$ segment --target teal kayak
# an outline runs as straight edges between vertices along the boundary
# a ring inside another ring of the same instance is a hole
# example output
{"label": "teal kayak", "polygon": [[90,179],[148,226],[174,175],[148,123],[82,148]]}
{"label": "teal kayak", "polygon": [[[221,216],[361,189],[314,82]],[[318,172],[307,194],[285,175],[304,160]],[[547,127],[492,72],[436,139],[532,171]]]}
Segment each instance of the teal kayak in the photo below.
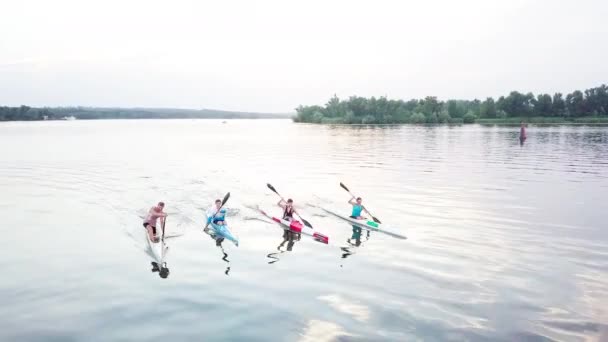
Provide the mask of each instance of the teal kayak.
{"label": "teal kayak", "polygon": [[321,207],[318,207],[328,213],[347,221],[352,224],[363,228],[371,231],[375,231],[380,232],[399,239],[407,239],[407,237],[398,233],[392,231],[384,228],[382,224],[367,219],[363,219],[359,220],[343,214],[339,214],[338,212]]}
{"label": "teal kayak", "polygon": [[221,225],[216,224],[214,223],[210,223],[209,225],[213,230],[215,234],[217,237],[221,237],[232,242],[238,247],[239,243],[239,242],[238,238],[233,235],[229,228],[227,224]]}

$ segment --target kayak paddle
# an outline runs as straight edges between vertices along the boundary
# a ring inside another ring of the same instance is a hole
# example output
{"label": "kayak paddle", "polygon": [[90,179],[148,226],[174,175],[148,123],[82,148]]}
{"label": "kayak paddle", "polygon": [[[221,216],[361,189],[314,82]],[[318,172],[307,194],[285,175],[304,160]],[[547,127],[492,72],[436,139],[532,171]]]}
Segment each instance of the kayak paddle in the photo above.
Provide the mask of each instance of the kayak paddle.
{"label": "kayak paddle", "polygon": [[[348,188],[348,187],[341,182],[340,181],[340,186],[348,192],[352,197],[357,197],[353,195]],[[369,214],[376,223],[381,223],[381,221],[375,217],[364,207],[363,207],[365,211]]]}
{"label": "kayak paddle", "polygon": [[[267,183],[267,187],[272,191],[278,195],[284,202],[285,200],[270,183]],[[306,220],[303,218],[296,212],[295,214],[297,215],[304,224],[305,225],[310,228],[313,228],[311,224]]]}
{"label": "kayak paddle", "polygon": [[163,245],[164,245],[165,235],[165,225],[167,217],[166,215],[164,218],[163,216],[162,225],[162,233],[161,240]]}
{"label": "kayak paddle", "polygon": [[[212,217],[212,220],[220,211],[222,207],[223,207],[230,197],[230,192],[228,192],[223,199],[220,207]],[[210,223],[209,221],[205,226],[204,229],[206,229]]]}

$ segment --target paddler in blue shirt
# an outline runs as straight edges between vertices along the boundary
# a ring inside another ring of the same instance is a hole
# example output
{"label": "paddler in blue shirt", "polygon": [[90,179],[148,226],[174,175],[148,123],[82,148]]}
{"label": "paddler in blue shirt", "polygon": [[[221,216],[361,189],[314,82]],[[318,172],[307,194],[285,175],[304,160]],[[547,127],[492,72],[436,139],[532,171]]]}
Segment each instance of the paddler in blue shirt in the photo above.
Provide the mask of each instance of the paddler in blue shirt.
{"label": "paddler in blue shirt", "polygon": [[355,198],[354,196],[347,202],[352,205],[352,212],[350,216],[351,218],[356,219],[364,219],[366,218],[361,216],[362,211],[364,211],[369,214],[365,208],[362,204],[362,198],[360,197]]}
{"label": "paddler in blue shirt", "polygon": [[222,202],[219,198],[215,201],[215,205],[212,205],[207,211],[207,222],[208,224],[213,223],[217,225],[224,225],[226,224],[225,220],[226,210],[225,208],[221,208],[222,204]]}

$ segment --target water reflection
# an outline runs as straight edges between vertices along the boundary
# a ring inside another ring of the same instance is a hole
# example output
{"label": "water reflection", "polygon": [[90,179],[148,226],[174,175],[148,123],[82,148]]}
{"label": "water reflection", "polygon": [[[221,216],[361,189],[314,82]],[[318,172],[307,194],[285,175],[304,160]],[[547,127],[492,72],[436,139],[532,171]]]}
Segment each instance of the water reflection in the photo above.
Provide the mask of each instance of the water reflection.
{"label": "water reflection", "polygon": [[288,230],[284,230],[282,235],[282,239],[281,243],[277,247],[278,252],[268,253],[266,257],[272,260],[267,263],[272,264],[277,262],[280,260],[279,256],[286,252],[291,252],[296,242],[301,240],[301,234],[299,233]]}
{"label": "water reflection", "polygon": [[[231,121],[226,126],[210,120],[89,121],[0,124],[0,144],[11,148],[0,149],[0,212],[5,218],[1,267],[6,276],[0,284],[0,294],[4,300],[0,340],[83,339],[115,340],[125,335],[136,341],[163,338],[170,327],[173,340],[273,340],[443,341],[447,340],[496,341],[601,341],[607,338],[605,330],[608,301],[608,238],[605,221],[608,180],[608,128],[573,126],[531,127],[531,140],[519,148],[517,127],[464,125],[449,127],[399,126],[388,128],[343,128],[270,121]],[[145,253],[144,230],[134,210],[160,196],[175,208],[178,222],[196,235],[201,230],[198,203],[208,203],[228,187],[238,194],[229,204],[239,210],[239,221],[248,213],[264,222],[246,222],[241,237],[248,243],[235,254],[202,236],[203,241],[179,240],[179,270],[168,284],[153,284],[165,265]],[[290,241],[277,223],[244,206],[251,203],[270,206],[277,197],[259,188],[268,181],[289,185],[299,204],[315,200],[313,194],[327,199],[327,207],[344,207],[344,194],[337,185],[340,180],[355,184],[386,225],[369,241],[366,233],[327,215],[315,215],[314,226],[337,240],[334,250],[309,241]],[[148,139],[150,135],[164,137],[154,151],[164,159],[150,168]],[[412,238],[407,244],[382,232],[386,229]],[[239,273],[224,276],[234,257],[238,257]],[[213,146],[213,163],[200,154]],[[293,263],[299,270],[285,275],[285,266]],[[40,238],[41,232],[51,232],[52,242]],[[341,263],[349,263],[348,271],[338,271]],[[159,272],[150,273],[153,259]],[[280,258],[285,264],[267,265]],[[160,307],[162,315],[149,315]],[[112,247],[95,241],[112,241]],[[100,283],[109,290],[98,291]]]}
{"label": "water reflection", "polygon": [[209,228],[209,227],[205,227],[203,231],[213,240],[215,241],[215,245],[219,248],[222,254],[221,260],[227,263],[227,265],[225,271],[224,270],[225,275],[229,275],[230,269],[230,260],[228,259],[228,255],[224,249],[222,245],[225,239],[215,233],[215,230]]}
{"label": "water reflection", "polygon": [[165,239],[158,242],[154,242],[150,241],[147,230],[144,230],[144,238],[147,243],[147,247],[146,252],[152,259],[150,263],[152,267],[151,271],[158,274],[162,279],[166,279],[169,275],[170,272],[166,262],[166,259],[169,248],[166,243]]}
{"label": "water reflection", "polygon": [[350,245],[339,248],[343,251],[342,258],[344,259],[351,255],[355,254],[355,249],[361,246],[365,242],[369,240],[371,232],[369,230],[365,230],[365,236],[363,241],[362,238],[362,234],[364,229],[358,226],[352,225],[352,234],[350,238],[345,241]]}
{"label": "water reflection", "polygon": [[152,261],[151,263],[152,267],[151,271],[154,273],[158,272],[160,277],[160,278],[165,279],[167,278],[170,272],[166,262],[161,262],[160,265],[156,262]]}

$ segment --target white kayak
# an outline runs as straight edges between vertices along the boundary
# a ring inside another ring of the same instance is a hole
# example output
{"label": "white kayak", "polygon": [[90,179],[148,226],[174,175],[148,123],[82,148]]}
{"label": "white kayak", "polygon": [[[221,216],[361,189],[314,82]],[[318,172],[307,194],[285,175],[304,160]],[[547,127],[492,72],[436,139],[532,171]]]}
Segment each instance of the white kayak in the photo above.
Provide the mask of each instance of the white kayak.
{"label": "white kayak", "polygon": [[393,231],[386,229],[383,225],[372,220],[364,219],[356,219],[344,214],[340,214],[336,211],[331,210],[321,207],[317,207],[328,213],[347,221],[352,224],[363,228],[371,231],[375,231],[380,232],[399,239],[407,239],[407,237]]}
{"label": "white kayak", "polygon": [[168,247],[165,242],[166,241],[161,240],[162,233],[162,229],[157,228],[157,234],[159,241],[157,242],[151,241],[149,237],[148,230],[144,227],[145,240],[147,243],[147,253],[161,266],[164,262],[168,251]]}

